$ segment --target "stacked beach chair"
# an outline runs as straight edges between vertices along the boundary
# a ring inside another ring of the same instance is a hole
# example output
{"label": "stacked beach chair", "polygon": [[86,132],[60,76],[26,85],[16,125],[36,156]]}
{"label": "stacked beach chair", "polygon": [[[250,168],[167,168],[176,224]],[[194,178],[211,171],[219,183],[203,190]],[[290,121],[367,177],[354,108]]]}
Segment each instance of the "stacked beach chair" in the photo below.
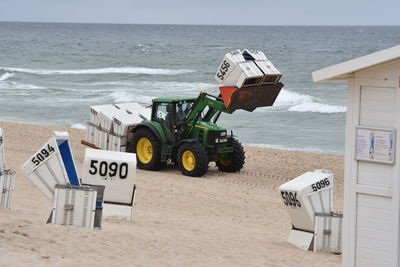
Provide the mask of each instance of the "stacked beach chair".
{"label": "stacked beach chair", "polygon": [[[150,111],[146,111],[143,106],[135,102],[130,103],[112,104],[92,106],[90,110],[90,121],[87,123],[85,135],[85,140],[81,143],[96,148],[120,152],[125,152],[129,151],[128,144],[132,136],[131,130],[139,123],[143,120],[143,117],[150,118]],[[139,111],[145,113],[140,115]]]}
{"label": "stacked beach chair", "polygon": [[103,216],[107,218],[113,218],[133,220],[133,211],[135,203],[135,195],[136,187],[135,183],[136,169],[136,157],[132,157],[131,153],[86,148],[83,166],[82,179],[82,183],[94,185],[92,184],[100,185],[105,187],[102,211]]}
{"label": "stacked beach chair", "polygon": [[307,172],[285,183],[279,187],[279,192],[286,207],[292,222],[292,229],[289,234],[288,242],[304,250],[321,251],[340,254],[342,250],[342,225],[343,215],[340,213],[333,213],[333,174],[326,170],[319,169],[312,172]]}
{"label": "stacked beach chair", "polygon": [[47,222],[51,223],[65,225],[72,225],[82,227],[92,228],[101,226],[101,215],[102,197],[105,186],[100,186],[82,185],[76,171],[75,165],[68,139],[68,133],[64,132],[55,132],[55,137],[52,138],[37,151],[22,167],[22,171],[35,186],[48,198],[53,202],[53,209]]}
{"label": "stacked beach chair", "polygon": [[22,167],[22,171],[35,186],[49,199],[53,202],[53,208],[47,223],[92,228],[101,228],[102,216],[124,218],[129,220],[133,219],[134,196],[136,187],[134,181],[136,170],[136,158],[129,153],[92,149],[86,149],[82,178],[78,178],[72,153],[68,139],[69,135],[65,132],[55,132],[55,136],[40,148]]}
{"label": "stacked beach chair", "polygon": [[235,86],[238,88],[267,85],[279,82],[282,75],[276,68],[263,52],[254,50],[245,49],[242,51],[238,49],[226,54],[215,76],[215,79],[224,86]]}
{"label": "stacked beach chair", "polygon": [[222,99],[228,111],[232,112],[238,109],[252,111],[259,107],[272,106],[284,85],[280,81],[282,75],[279,71],[266,56],[263,52],[259,51],[246,49],[242,50],[238,49],[226,54],[219,67],[214,78],[222,85],[219,88]]}
{"label": "stacked beach chair", "polygon": [[12,201],[12,194],[14,190],[15,180],[15,171],[8,170],[6,169],[4,149],[4,138],[2,129],[0,127],[0,208],[4,208],[11,209]]}

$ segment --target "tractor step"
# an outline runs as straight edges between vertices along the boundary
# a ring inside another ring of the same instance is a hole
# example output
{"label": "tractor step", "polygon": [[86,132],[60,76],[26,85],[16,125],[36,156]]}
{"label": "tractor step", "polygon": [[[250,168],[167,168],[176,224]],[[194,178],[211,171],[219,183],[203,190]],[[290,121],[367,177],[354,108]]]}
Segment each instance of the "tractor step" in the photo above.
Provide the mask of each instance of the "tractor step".
{"label": "tractor step", "polygon": [[167,162],[168,158],[169,159],[172,152],[172,146],[170,145],[163,145],[161,153],[161,162]]}

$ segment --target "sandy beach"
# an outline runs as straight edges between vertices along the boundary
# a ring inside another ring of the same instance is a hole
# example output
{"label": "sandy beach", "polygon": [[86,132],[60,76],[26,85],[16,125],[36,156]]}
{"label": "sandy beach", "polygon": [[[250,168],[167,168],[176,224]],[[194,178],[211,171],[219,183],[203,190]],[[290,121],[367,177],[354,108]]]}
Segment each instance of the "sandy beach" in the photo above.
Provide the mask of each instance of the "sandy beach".
{"label": "sandy beach", "polygon": [[60,266],[82,265],[93,266],[340,266],[342,256],[324,253],[305,252],[287,243],[287,238],[291,225],[287,211],[277,191],[279,185],[305,172],[320,168],[328,169],[334,172],[334,210],[342,210],[343,178],[343,156],[299,152],[250,147],[246,147],[246,165],[240,173],[230,174],[217,171],[216,167],[211,163],[208,174],[200,179],[183,176],[176,167],[171,166],[159,172],[153,172],[137,170],[137,194],[134,218],[134,222],[119,220],[104,220],[102,230],[92,230],[44,224],[53,205],[20,171],[22,164],[45,142],[51,137],[54,130],[69,131],[73,151],[79,174],[81,172],[85,146],[79,144],[84,134],[84,130],[4,122],[0,122],[0,127],[5,133],[6,167],[17,171],[16,183],[12,211],[0,209],[0,266],[45,265]]}

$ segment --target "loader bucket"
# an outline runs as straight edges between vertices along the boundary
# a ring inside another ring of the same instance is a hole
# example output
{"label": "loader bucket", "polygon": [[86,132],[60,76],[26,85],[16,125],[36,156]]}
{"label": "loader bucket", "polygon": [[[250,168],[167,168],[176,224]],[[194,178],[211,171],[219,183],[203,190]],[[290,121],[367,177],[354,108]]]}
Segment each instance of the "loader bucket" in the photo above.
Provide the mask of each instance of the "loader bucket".
{"label": "loader bucket", "polygon": [[262,85],[241,88],[229,86],[223,86],[219,88],[225,106],[230,113],[238,109],[244,109],[242,110],[252,111],[259,107],[272,106],[276,99],[281,89],[284,85],[281,82],[277,83]]}

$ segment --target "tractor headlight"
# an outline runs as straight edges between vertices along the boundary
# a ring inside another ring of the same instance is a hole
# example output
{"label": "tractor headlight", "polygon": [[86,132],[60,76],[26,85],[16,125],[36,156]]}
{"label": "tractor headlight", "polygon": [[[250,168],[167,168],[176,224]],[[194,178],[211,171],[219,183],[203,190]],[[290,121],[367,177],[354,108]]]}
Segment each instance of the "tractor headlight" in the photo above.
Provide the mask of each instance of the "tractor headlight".
{"label": "tractor headlight", "polygon": [[225,131],[221,132],[220,131],[218,135],[215,139],[215,143],[226,143],[227,141],[227,132]]}
{"label": "tractor headlight", "polygon": [[227,143],[228,141],[227,132],[225,131],[208,131],[208,143],[211,144],[216,144]]}

